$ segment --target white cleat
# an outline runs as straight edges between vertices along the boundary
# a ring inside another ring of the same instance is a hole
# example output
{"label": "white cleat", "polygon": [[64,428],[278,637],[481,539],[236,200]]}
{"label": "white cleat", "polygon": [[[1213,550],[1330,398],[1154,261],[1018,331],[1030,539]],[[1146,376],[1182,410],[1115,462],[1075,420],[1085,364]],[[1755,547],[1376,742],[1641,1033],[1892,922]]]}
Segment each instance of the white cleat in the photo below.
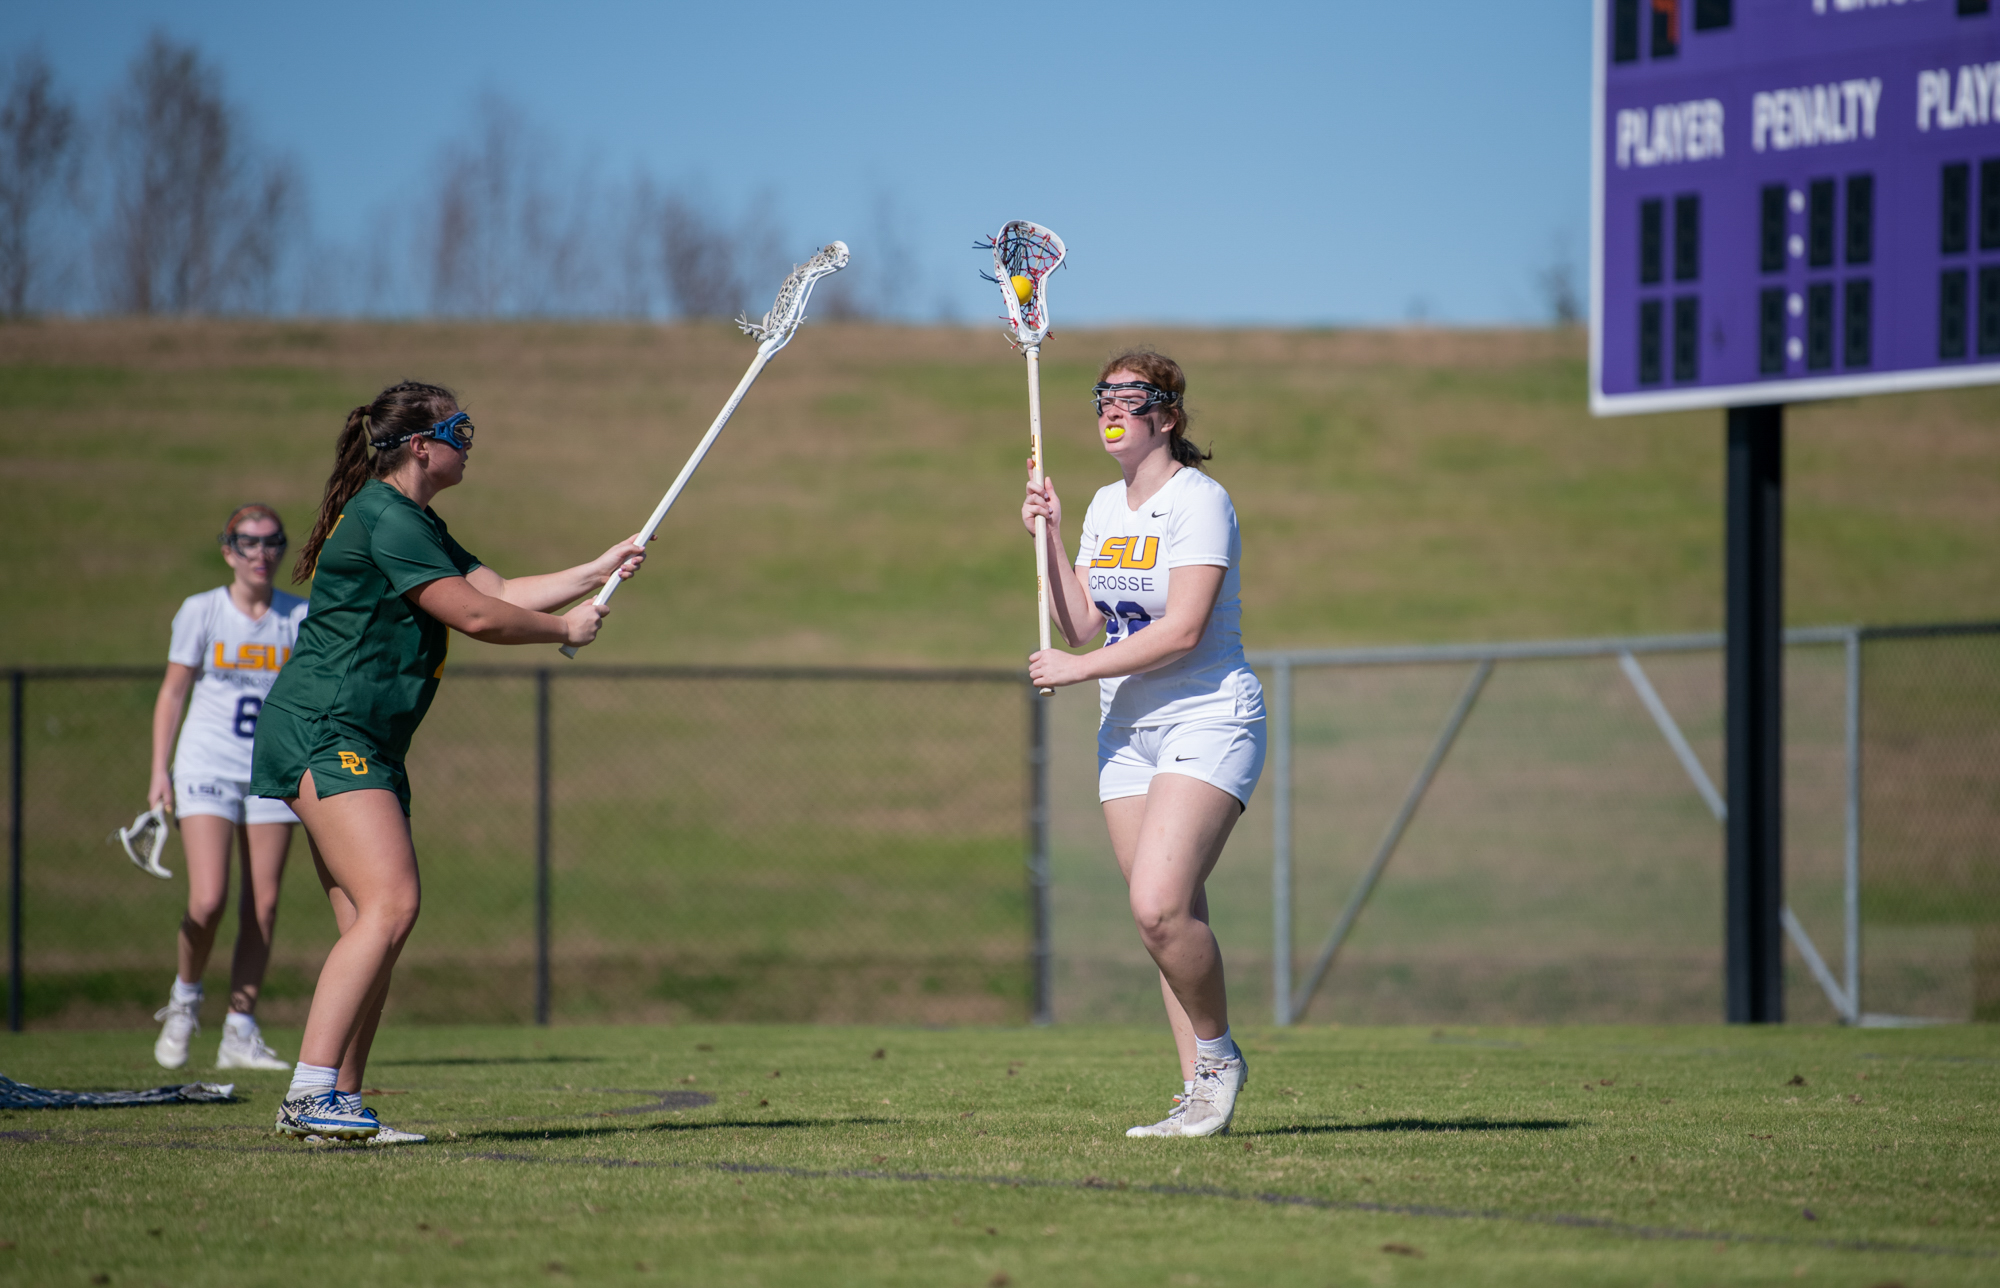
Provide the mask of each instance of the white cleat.
{"label": "white cleat", "polygon": [[1125,1134],[1129,1138],[1162,1137],[1177,1137],[1183,1135],[1182,1128],[1187,1110],[1187,1099],[1185,1095],[1178,1094],[1173,1097],[1173,1108],[1167,1117],[1158,1123],[1130,1127]]}
{"label": "white cleat", "polygon": [[262,1039],[261,1030],[253,1026],[246,1037],[239,1037],[226,1026],[218,1051],[215,1067],[219,1069],[246,1069],[283,1072],[290,1070],[292,1065],[280,1057]]}
{"label": "white cleat", "polygon": [[1186,1110],[1180,1133],[1184,1138],[1228,1134],[1238,1095],[1247,1082],[1247,1065],[1239,1049],[1234,1058],[1218,1061],[1196,1058],[1194,1088],[1187,1098]]}
{"label": "white cleat", "polygon": [[179,1069],[188,1065],[190,1040],[200,1029],[198,1017],[199,1001],[180,1003],[171,1000],[155,1014],[155,1021],[164,1021],[154,1052],[156,1061],[162,1068]]}

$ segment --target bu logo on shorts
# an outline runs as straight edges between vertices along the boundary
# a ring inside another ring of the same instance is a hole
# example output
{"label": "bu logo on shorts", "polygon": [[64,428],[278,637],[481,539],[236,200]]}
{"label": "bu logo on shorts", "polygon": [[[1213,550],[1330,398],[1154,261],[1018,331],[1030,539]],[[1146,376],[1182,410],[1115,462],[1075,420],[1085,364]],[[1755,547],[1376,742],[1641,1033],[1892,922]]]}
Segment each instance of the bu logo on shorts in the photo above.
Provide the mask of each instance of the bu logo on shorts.
{"label": "bu logo on shorts", "polygon": [[366,758],[350,751],[338,751],[341,767],[356,775],[365,775],[369,772]]}

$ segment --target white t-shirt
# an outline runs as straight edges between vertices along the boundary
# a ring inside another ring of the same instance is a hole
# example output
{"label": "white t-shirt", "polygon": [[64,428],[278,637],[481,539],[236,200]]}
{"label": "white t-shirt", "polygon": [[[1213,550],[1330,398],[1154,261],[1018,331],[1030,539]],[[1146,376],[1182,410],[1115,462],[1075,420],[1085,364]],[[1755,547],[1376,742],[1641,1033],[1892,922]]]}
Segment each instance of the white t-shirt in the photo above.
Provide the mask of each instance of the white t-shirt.
{"label": "white t-shirt", "polygon": [[1161,726],[1205,719],[1262,719],[1264,714],[1261,685],[1244,660],[1240,635],[1240,533],[1234,508],[1225,489],[1199,469],[1183,467],[1138,510],[1128,509],[1123,481],[1099,489],[1086,512],[1076,565],[1086,578],[1092,600],[1106,619],[1106,648],[1114,647],[1165,614],[1172,568],[1194,565],[1224,566],[1222,587],[1199,644],[1179,661],[1149,672],[1099,681],[1102,723],[1140,727]]}
{"label": "white t-shirt", "polygon": [[168,661],[198,670],[175,753],[173,775],[247,782],[251,778],[255,726],[263,701],[295,646],[299,625],[308,612],[308,600],[274,589],[271,607],[254,622],[234,605],[227,585],[186,598],[173,620]]}

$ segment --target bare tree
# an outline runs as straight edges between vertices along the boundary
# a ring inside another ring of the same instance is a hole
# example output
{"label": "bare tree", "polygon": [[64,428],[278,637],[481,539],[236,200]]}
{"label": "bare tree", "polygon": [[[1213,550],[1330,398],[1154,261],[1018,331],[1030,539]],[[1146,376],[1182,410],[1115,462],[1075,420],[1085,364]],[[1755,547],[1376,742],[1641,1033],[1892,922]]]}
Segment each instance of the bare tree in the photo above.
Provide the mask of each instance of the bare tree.
{"label": "bare tree", "polygon": [[894,192],[884,185],[878,185],[872,198],[865,239],[857,242],[858,253],[854,268],[825,283],[822,315],[834,319],[885,319],[910,317],[921,284],[909,235],[905,208]]}
{"label": "bare tree", "polygon": [[36,243],[37,219],[53,190],[74,171],[77,132],[74,108],[54,91],[52,70],[41,51],[30,51],[17,60],[0,107],[0,298],[8,315],[21,316],[27,308],[36,272],[47,252]]}
{"label": "bare tree", "polygon": [[720,223],[698,208],[685,193],[674,193],[661,202],[659,222],[666,293],[675,312],[684,317],[702,318],[729,317],[744,307],[745,291],[738,269],[738,242]]}
{"label": "bare tree", "polygon": [[137,313],[211,312],[236,307],[270,307],[279,261],[289,240],[298,201],[296,176],[288,165],[262,160],[243,142],[237,113],[214,88],[220,77],[194,50],[155,32],[131,68],[130,81],[113,108],[110,141],[112,207],[105,237],[110,299],[114,306]]}
{"label": "bare tree", "polygon": [[657,227],[660,218],[659,199],[649,176],[637,171],[610,203],[612,226],[608,231],[609,277],[606,301],[613,315],[634,318],[650,316],[659,288]]}
{"label": "bare tree", "polygon": [[509,100],[491,93],[479,99],[468,135],[445,145],[438,162],[438,195],[426,234],[434,312],[479,316],[603,313],[618,303],[615,202],[588,166],[569,167],[554,141]]}
{"label": "bare tree", "polygon": [[479,315],[495,315],[509,295],[519,263],[508,243],[510,217],[525,185],[522,140],[527,125],[518,109],[490,93],[479,100],[470,139],[446,144],[436,177],[435,220],[431,231],[431,308],[437,313]]}
{"label": "bare tree", "polygon": [[1567,233],[1558,233],[1551,240],[1548,259],[1535,273],[1535,282],[1552,325],[1561,328],[1573,327],[1582,321],[1584,312],[1572,241]]}

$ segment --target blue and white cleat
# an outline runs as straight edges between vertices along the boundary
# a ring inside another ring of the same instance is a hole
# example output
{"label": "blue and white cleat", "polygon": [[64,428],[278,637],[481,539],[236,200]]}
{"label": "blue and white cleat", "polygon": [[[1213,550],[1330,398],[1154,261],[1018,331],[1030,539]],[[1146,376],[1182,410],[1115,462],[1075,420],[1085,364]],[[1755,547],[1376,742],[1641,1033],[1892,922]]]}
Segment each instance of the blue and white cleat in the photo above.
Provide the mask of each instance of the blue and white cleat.
{"label": "blue and white cleat", "polygon": [[277,1116],[276,1129],[278,1133],[306,1140],[369,1140],[382,1130],[372,1112],[348,1110],[343,1103],[340,1093],[329,1091],[282,1102]]}
{"label": "blue and white cleat", "polygon": [[[378,1129],[375,1134],[367,1138],[366,1143],[371,1146],[400,1145],[426,1143],[428,1138],[424,1135],[395,1129],[381,1124],[375,1110],[363,1107],[356,1111],[361,1117],[376,1122]],[[337,1138],[315,1134],[304,1137],[306,1143],[319,1144],[337,1143]]]}

